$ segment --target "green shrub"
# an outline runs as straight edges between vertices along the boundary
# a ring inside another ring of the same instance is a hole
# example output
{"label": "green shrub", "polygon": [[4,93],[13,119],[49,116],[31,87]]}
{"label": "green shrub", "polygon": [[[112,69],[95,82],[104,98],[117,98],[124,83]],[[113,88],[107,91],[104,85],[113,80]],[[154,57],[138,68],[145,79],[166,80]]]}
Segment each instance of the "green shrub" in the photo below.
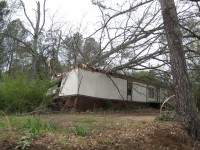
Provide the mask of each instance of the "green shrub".
{"label": "green shrub", "polygon": [[2,82],[0,88],[0,109],[6,112],[17,112],[19,113],[32,111],[40,105],[45,98],[46,92],[49,87],[49,82],[45,80],[39,80],[41,79],[34,80],[34,81],[28,78],[27,76],[19,74],[14,77],[11,77],[7,75],[3,75],[2,80]]}

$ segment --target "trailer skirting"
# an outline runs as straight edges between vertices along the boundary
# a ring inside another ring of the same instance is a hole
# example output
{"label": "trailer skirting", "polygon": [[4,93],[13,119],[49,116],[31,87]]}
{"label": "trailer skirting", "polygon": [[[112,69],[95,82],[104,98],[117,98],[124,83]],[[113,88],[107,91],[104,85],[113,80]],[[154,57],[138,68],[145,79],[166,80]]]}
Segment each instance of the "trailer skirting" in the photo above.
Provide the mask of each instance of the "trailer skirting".
{"label": "trailer skirting", "polygon": [[145,102],[141,102],[122,100],[114,100],[98,98],[81,95],[72,95],[74,96],[56,97],[54,99],[54,104],[53,106],[54,110],[61,111],[71,111],[69,110],[82,111],[92,110],[103,109],[107,109],[111,108],[117,110],[132,108],[140,106],[143,107],[149,107],[150,105],[149,103]]}

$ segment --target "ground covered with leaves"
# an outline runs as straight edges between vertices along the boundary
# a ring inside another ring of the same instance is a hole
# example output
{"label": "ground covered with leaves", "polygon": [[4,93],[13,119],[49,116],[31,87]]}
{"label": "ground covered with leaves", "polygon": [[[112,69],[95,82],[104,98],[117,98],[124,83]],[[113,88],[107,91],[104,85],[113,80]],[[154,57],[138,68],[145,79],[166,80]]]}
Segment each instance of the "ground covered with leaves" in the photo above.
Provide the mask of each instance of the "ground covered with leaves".
{"label": "ground covered with leaves", "polygon": [[134,150],[175,150],[200,150],[200,142],[194,141],[190,138],[184,128],[179,123],[172,121],[160,121],[156,119],[159,114],[158,110],[144,109],[140,110],[116,112],[97,112],[75,113],[50,114],[46,115],[24,116],[19,117],[15,116],[8,116],[10,117],[1,116],[0,127],[0,149],[3,150],[22,149],[33,150],[37,149],[48,150],[64,150],[68,149],[77,150],[77,149],[84,150],[92,150],[96,149],[101,150],[111,149]]}

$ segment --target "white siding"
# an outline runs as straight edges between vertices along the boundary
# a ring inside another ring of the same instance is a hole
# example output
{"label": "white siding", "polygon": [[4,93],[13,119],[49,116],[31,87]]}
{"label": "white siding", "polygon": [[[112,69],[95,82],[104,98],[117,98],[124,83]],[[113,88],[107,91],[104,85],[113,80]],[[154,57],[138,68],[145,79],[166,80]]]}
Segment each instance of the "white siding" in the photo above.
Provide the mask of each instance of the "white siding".
{"label": "white siding", "polygon": [[[79,94],[82,95],[94,97],[106,99],[127,100],[127,80],[118,78],[111,77],[111,79],[105,74],[102,73],[89,71],[78,68],[69,72],[64,75],[61,83],[59,96],[66,96]],[[157,102],[157,90],[154,86],[150,86],[145,84],[134,82],[132,84],[132,99],[128,99],[131,101],[142,102]],[[166,95],[166,90],[162,89],[161,88],[159,94],[159,99],[161,102],[165,99]],[[150,98],[149,95],[148,87],[150,87],[154,88],[155,93],[154,94],[154,98]]]}
{"label": "white siding", "polygon": [[73,70],[67,73],[63,76],[60,88],[59,96],[64,96],[77,94],[78,86],[78,69],[74,69],[76,70]]}
{"label": "white siding", "polygon": [[144,84],[133,82],[132,91],[132,100],[135,101],[142,102],[146,102],[146,85]]}
{"label": "white siding", "polygon": [[[112,77],[111,79],[105,74],[101,73],[88,71],[81,69],[79,69],[79,83],[78,85],[79,89],[78,93],[81,95],[83,95],[101,98],[108,99],[126,100],[127,98],[127,80]],[[113,79],[113,83],[112,81]],[[120,91],[120,93],[118,92]],[[119,91],[118,90],[119,88]]]}

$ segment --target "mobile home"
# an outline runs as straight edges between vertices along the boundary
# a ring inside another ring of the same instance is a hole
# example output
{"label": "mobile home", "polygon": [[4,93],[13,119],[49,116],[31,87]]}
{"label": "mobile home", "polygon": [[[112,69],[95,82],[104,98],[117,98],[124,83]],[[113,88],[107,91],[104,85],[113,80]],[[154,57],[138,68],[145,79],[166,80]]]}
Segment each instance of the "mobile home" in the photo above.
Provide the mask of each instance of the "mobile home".
{"label": "mobile home", "polygon": [[90,68],[85,68],[79,66],[71,68],[68,72],[62,74],[61,81],[57,88],[56,96],[54,98],[55,102],[59,104],[59,109],[64,110],[72,109],[81,110],[93,109],[105,106],[108,104],[113,106],[114,108],[131,107],[140,105],[141,106],[158,105],[163,102],[166,96],[166,89],[160,85],[146,81],[131,77],[128,77],[124,75],[108,72],[103,71],[98,69]]}

